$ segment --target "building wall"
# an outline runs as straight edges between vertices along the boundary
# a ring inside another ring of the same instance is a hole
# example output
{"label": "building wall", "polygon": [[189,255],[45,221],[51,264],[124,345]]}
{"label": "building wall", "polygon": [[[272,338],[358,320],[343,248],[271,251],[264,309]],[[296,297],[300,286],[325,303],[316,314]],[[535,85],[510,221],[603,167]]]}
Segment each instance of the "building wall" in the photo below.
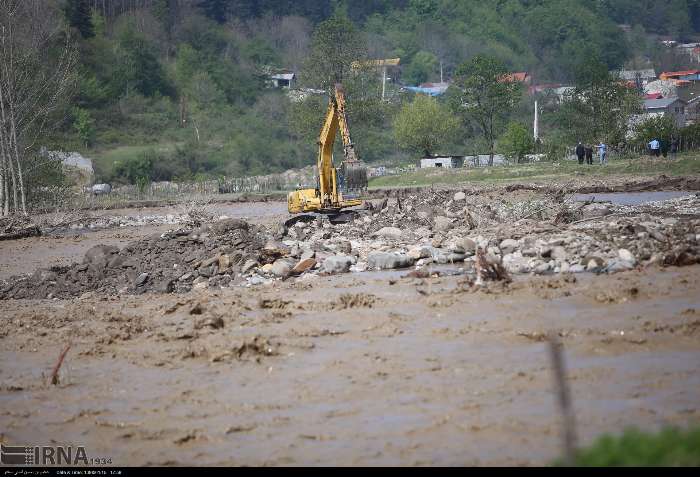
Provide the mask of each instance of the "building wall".
{"label": "building wall", "polygon": [[448,168],[461,167],[463,160],[460,161],[459,158],[447,157],[437,157],[433,158],[421,158],[420,163],[420,168],[440,167],[444,168]]}

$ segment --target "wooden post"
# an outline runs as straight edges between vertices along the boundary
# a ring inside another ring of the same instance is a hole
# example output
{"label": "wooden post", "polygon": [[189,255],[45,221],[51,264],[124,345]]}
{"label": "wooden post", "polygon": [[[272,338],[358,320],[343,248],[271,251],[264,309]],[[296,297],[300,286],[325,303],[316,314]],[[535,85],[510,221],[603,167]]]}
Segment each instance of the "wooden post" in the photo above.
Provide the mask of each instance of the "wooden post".
{"label": "wooden post", "polygon": [[555,388],[559,405],[563,420],[563,450],[565,461],[567,465],[573,465],[575,459],[576,441],[575,417],[572,406],[570,391],[566,378],[566,372],[564,359],[562,351],[562,345],[555,333],[551,332],[548,336],[549,353],[553,371]]}

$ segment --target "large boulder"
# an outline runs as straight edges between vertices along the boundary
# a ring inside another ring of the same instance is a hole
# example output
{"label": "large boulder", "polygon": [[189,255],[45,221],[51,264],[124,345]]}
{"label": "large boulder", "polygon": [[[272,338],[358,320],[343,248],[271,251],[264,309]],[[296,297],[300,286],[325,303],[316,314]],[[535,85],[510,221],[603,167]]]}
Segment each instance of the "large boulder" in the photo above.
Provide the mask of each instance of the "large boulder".
{"label": "large boulder", "polygon": [[326,258],[323,263],[323,268],[324,272],[333,274],[334,273],[343,273],[348,272],[352,263],[351,257],[340,255],[334,255]]}
{"label": "large boulder", "polygon": [[610,207],[608,205],[600,203],[593,203],[584,206],[581,210],[584,219],[600,217],[608,215],[611,213]]}
{"label": "large boulder", "polygon": [[92,186],[91,190],[92,194],[97,195],[106,195],[111,193],[112,189],[111,185],[110,184],[106,184],[102,183],[104,184],[96,184]]}
{"label": "large boulder", "polygon": [[402,234],[402,230],[396,227],[384,227],[377,231],[374,235],[379,237],[386,238],[396,239],[400,239]]}
{"label": "large boulder", "polygon": [[499,246],[500,249],[502,254],[509,254],[516,250],[519,246],[519,244],[517,240],[511,239],[509,238],[502,241],[501,242]]}
{"label": "large boulder", "polygon": [[222,235],[236,229],[248,230],[249,225],[246,221],[241,219],[229,218],[211,224],[211,230],[218,235]]}
{"label": "large boulder", "polygon": [[434,220],[434,230],[440,232],[445,232],[450,230],[453,226],[452,220],[444,216],[437,216]]}
{"label": "large boulder", "polygon": [[414,260],[407,255],[387,252],[373,252],[368,255],[368,267],[375,270],[403,268],[411,266],[413,264]]}
{"label": "large boulder", "polygon": [[271,269],[271,273],[278,277],[284,277],[288,275],[292,270],[295,265],[295,263],[288,259],[277,259],[272,265]]}

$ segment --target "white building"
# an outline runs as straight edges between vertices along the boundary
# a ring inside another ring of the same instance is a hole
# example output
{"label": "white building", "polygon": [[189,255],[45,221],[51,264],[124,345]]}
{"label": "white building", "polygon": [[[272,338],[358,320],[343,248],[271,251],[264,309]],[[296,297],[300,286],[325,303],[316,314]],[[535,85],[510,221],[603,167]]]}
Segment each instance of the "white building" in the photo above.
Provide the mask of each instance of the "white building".
{"label": "white building", "polygon": [[462,167],[464,162],[464,156],[433,156],[431,157],[425,157],[420,159],[419,166],[421,168],[455,168]]}

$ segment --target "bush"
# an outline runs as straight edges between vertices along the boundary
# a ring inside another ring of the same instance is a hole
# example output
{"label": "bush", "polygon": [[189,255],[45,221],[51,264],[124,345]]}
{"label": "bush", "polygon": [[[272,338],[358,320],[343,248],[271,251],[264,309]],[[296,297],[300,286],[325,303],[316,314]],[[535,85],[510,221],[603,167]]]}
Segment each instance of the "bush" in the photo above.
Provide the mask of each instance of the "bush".
{"label": "bush", "polygon": [[664,116],[659,116],[646,119],[635,127],[634,143],[639,147],[646,148],[649,142],[656,139],[668,145],[674,137],[678,138],[679,131],[675,123],[671,118]]}
{"label": "bush", "polygon": [[[663,430],[656,434],[645,433],[636,429],[628,429],[619,437],[605,435],[599,438],[592,446],[577,453],[574,465],[595,467],[606,466],[700,466],[700,427],[684,431],[674,427]],[[562,465],[563,461],[557,461],[554,465]]]}

